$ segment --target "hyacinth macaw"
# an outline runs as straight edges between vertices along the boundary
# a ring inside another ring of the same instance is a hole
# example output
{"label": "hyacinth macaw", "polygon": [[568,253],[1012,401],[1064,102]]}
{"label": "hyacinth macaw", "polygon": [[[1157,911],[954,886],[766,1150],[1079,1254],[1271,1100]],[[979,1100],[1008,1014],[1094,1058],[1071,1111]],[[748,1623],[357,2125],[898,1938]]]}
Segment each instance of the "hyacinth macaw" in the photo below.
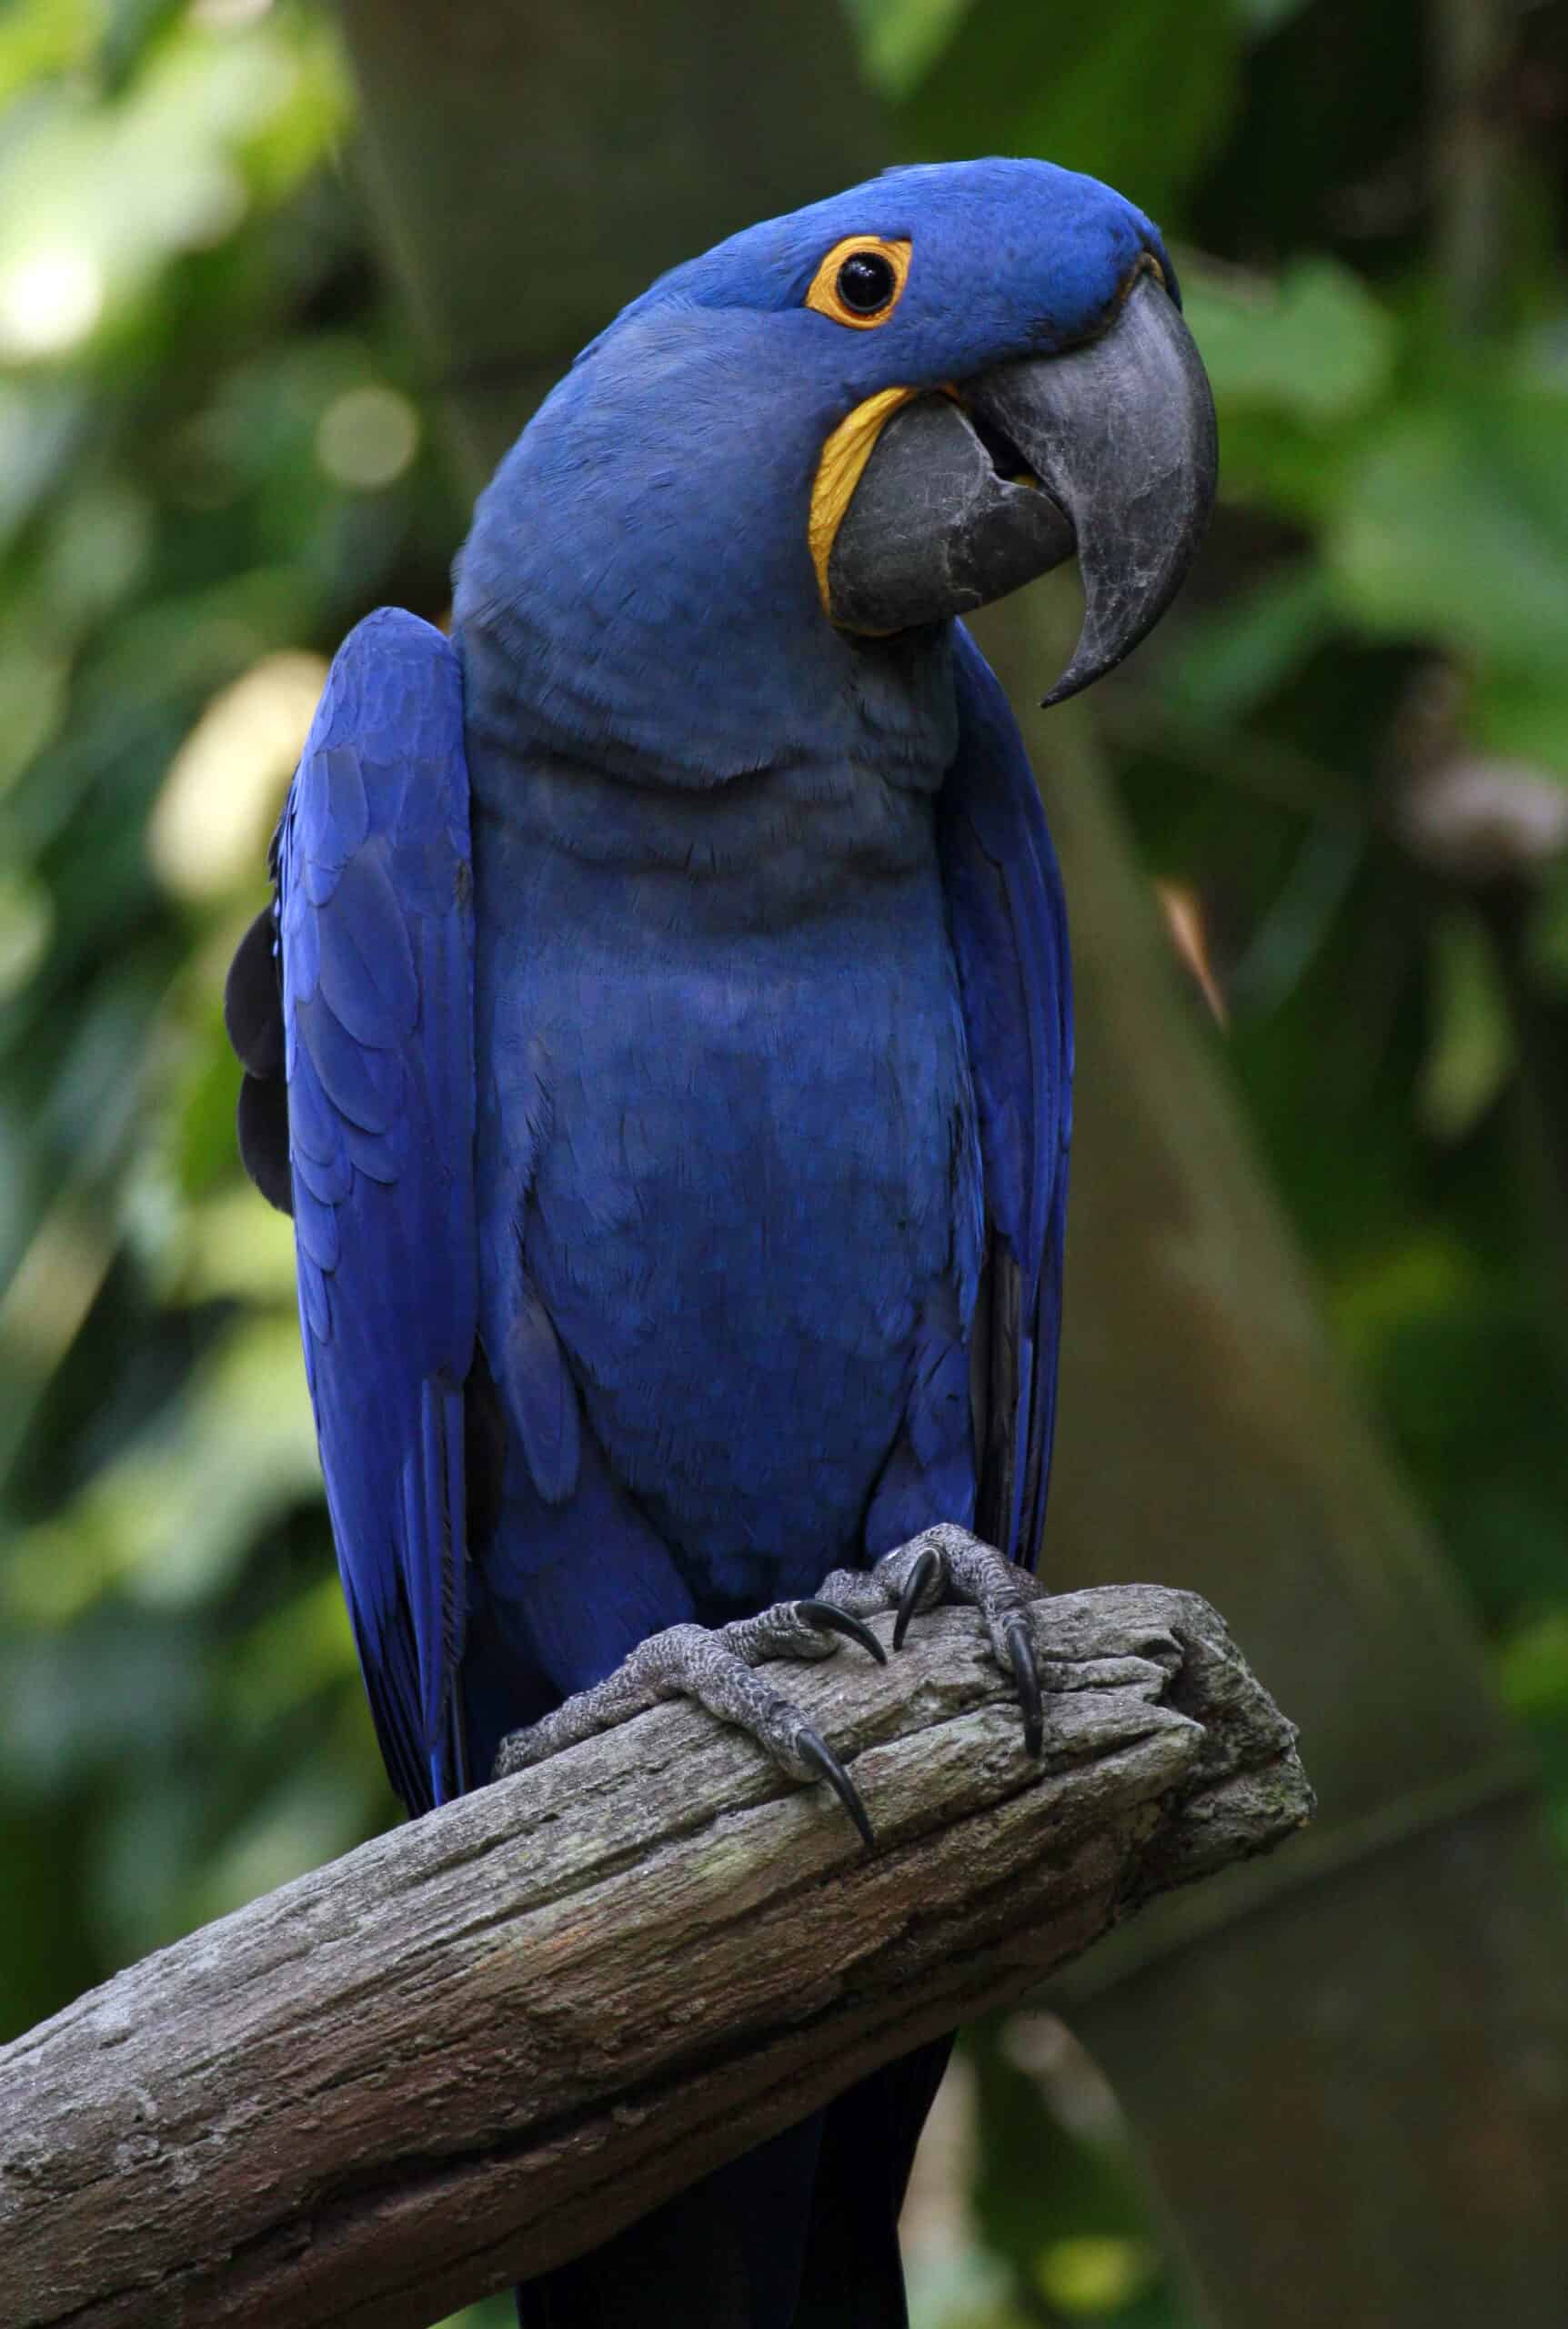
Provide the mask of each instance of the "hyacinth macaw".
{"label": "hyacinth macaw", "polygon": [[[458,560],[452,638],[396,610],[361,622],[336,660],[278,830],[275,902],[243,943],[228,985],[245,1158],[265,1194],[294,1213],[306,1358],[336,1543],[370,1705],[393,1784],[416,1813],[679,1689],[744,1726],[796,1780],[826,1779],[866,1830],[854,1780],[759,1665],[829,1649],[837,1631],[883,1655],[867,1615],[955,1596],[977,1604],[1021,1699],[1024,1750],[1040,1749],[1040,1692],[1029,1612],[1051,1445],[1072,1059],[1063,900],[1036,789],[1006,700],[957,617],[1076,554],[1087,604],[1080,646],[1048,702],[1084,686],[1127,653],[1170,603],[1201,530],[1214,486],[1213,411],[1158,230],[1106,186],[1040,162],[906,168],[742,233],[658,280],[584,351],[500,465]],[[944,2046],[900,2062],[519,2296],[535,2329],[681,2321],[749,2329],[901,2323],[896,2214]]]}

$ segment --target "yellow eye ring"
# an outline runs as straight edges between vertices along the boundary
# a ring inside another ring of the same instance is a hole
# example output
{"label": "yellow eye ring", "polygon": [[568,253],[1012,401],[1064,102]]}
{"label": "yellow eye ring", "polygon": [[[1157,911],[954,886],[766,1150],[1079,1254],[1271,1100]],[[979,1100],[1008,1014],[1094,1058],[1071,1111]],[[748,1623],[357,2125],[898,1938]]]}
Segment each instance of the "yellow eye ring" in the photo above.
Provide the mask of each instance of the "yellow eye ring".
{"label": "yellow eye ring", "polygon": [[805,299],[807,307],[839,324],[857,329],[875,329],[887,320],[898,305],[909,276],[911,245],[908,239],[889,240],[874,237],[858,236],[845,238],[829,250],[819,264]]}

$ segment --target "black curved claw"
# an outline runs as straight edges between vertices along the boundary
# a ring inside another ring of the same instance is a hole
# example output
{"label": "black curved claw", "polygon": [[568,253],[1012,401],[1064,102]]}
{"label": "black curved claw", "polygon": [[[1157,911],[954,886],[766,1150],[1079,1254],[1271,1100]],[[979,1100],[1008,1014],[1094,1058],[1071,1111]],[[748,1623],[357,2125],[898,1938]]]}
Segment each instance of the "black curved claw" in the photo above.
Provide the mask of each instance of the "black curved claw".
{"label": "black curved claw", "polygon": [[895,1651],[902,1648],[909,1625],[928,1588],[940,1569],[940,1558],[935,1551],[928,1548],[922,1551],[910,1570],[900,1598],[893,1635],[893,1645]]}
{"label": "black curved claw", "polygon": [[816,1630],[836,1632],[861,1646],[880,1664],[887,1664],[886,1654],[878,1638],[861,1620],[834,1605],[809,1598],[794,1604],[797,1614]]}
{"label": "black curved claw", "polygon": [[843,1765],[815,1729],[806,1728],[796,1733],[795,1747],[803,1759],[814,1765],[823,1779],[833,1788],[857,1828],[868,1850],[875,1849],[874,1831],[859,1795]]}
{"label": "black curved claw", "polygon": [[1024,1717],[1026,1749],[1031,1757],[1039,1758],[1043,1749],[1043,1710],[1041,1689],[1029,1621],[1020,1616],[1009,1619],[1004,1631],[1020,1707]]}

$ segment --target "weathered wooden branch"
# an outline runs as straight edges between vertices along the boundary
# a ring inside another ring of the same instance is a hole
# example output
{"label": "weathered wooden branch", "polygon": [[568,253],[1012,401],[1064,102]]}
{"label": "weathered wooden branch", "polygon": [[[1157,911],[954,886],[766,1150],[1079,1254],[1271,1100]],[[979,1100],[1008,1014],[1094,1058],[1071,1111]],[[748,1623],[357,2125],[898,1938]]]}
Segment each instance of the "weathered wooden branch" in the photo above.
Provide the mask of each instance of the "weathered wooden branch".
{"label": "weathered wooden branch", "polygon": [[1290,1727],[1250,1675],[1212,1609],[1191,1594],[1110,1587],[1041,1604],[1050,1731],[1042,1767],[1028,1761],[1017,1711],[970,1612],[936,1613],[884,1670],[850,1652],[789,1673],[789,1686],[851,1763],[880,1838],[869,1857],[827,1790],[789,1787],[742,1736],[675,1704],[377,1840],[134,1967],[0,2053],[0,2313],[8,2329],[194,2329],[211,2323],[281,2329],[413,2329],[471,2297],[574,2253],[884,2061],[991,2002],[1020,1996],[1152,1894],[1272,1846],[1312,1808]]}

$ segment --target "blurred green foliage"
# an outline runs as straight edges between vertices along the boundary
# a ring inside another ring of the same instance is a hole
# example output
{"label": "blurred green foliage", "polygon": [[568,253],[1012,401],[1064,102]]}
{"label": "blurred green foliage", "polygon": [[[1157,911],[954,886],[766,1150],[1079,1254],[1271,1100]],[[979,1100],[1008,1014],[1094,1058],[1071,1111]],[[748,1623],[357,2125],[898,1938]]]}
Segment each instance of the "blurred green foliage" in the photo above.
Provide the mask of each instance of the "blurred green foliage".
{"label": "blurred green foliage", "polygon": [[[344,153],[352,101],[328,15],[297,0],[13,0],[0,22],[0,1433],[5,1540],[0,1558],[0,2034],[25,2026],[133,1956],[340,1850],[391,1818],[333,1575],[294,1331],[289,1232],[239,1180],[218,995],[228,949],[262,894],[262,852],[326,659],[358,614],[388,599],[438,620],[461,519],[439,464],[412,340],[380,288]],[[1221,407],[1225,483],[1211,545],[1176,617],[1094,703],[1178,944],[1225,999],[1228,1053],[1278,1183],[1321,1272],[1342,1351],[1430,1508],[1493,1643],[1502,1689],[1538,1746],[1568,1844],[1568,7],[1501,5],[1483,87],[1452,36],[1455,0],[849,0],[867,71],[908,154],[1036,151],[1115,180],[1167,226]],[[1034,2017],[980,2032],[940,2122],[943,2170],[913,2223],[918,2311],[951,2329],[1078,2321],[1169,2329],[1182,2322],[1111,2100],[1057,2027]]]}

